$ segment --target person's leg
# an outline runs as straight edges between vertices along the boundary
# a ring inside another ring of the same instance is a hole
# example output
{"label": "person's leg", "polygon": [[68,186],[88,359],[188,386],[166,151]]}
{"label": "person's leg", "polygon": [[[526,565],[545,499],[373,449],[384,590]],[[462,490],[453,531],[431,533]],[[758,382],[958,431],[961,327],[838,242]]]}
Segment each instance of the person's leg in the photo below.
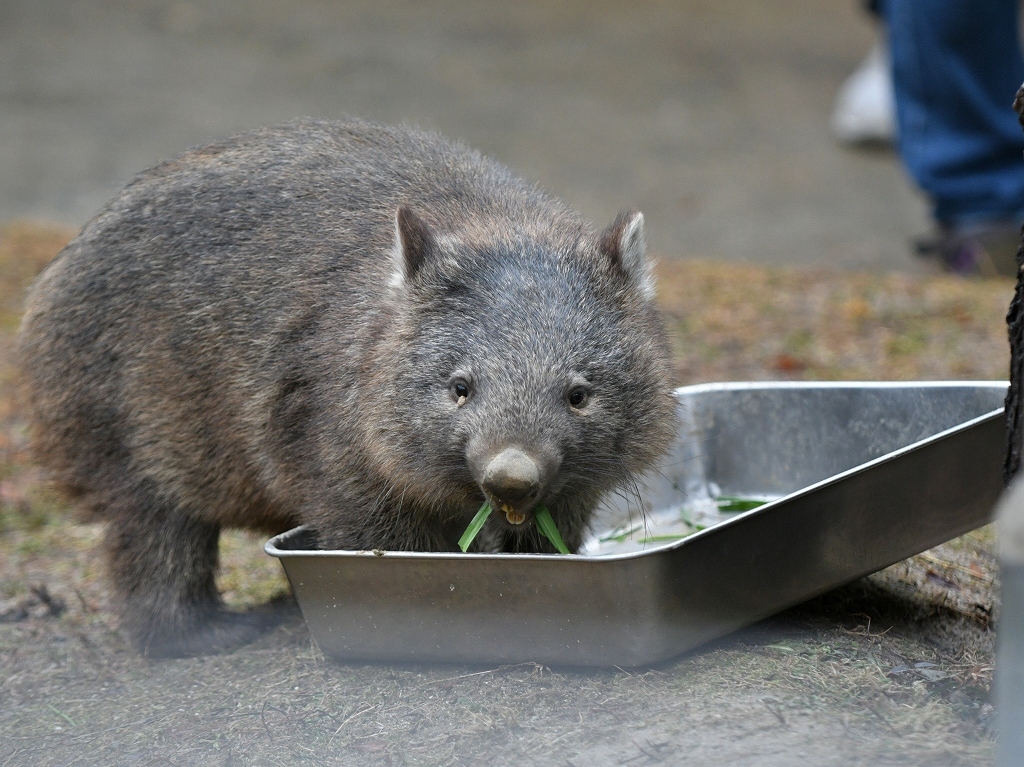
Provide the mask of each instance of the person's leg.
{"label": "person's leg", "polygon": [[897,146],[908,172],[934,202],[934,217],[944,227],[958,229],[975,227],[991,221],[1024,219],[1024,136],[1010,105],[1024,78],[1024,59],[1018,37],[1018,0],[883,0],[881,9],[889,29],[897,119]]}

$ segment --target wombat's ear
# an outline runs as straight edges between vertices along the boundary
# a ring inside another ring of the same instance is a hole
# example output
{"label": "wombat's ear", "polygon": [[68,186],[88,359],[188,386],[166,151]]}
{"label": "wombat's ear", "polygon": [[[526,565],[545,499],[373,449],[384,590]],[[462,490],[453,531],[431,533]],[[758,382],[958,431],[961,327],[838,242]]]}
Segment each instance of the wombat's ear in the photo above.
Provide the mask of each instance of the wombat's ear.
{"label": "wombat's ear", "polygon": [[642,213],[636,210],[620,213],[613,223],[599,236],[598,246],[600,251],[623,276],[632,281],[646,298],[653,299],[655,294],[651,266],[646,257],[646,243],[644,233],[644,218]]}
{"label": "wombat's ear", "polygon": [[403,205],[397,209],[395,221],[395,245],[396,271],[393,281],[399,283],[414,280],[435,247],[434,237],[428,225],[407,206]]}

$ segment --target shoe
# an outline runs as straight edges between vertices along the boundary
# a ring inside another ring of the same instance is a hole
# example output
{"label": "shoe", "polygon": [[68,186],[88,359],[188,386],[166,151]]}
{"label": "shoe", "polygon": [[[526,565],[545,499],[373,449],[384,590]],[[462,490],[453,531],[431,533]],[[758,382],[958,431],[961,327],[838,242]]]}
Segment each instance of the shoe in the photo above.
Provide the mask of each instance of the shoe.
{"label": "shoe", "polygon": [[830,120],[831,130],[840,141],[851,144],[893,143],[896,136],[895,107],[890,58],[887,44],[880,38],[860,65],[847,79],[839,90]]}
{"label": "shoe", "polygon": [[1019,224],[1011,221],[1000,221],[974,225],[958,229],[941,225],[937,234],[931,237],[918,239],[915,243],[916,254],[922,257],[939,259],[946,271],[957,275],[989,277],[1017,275],[1016,253],[1021,244],[1021,229]]}

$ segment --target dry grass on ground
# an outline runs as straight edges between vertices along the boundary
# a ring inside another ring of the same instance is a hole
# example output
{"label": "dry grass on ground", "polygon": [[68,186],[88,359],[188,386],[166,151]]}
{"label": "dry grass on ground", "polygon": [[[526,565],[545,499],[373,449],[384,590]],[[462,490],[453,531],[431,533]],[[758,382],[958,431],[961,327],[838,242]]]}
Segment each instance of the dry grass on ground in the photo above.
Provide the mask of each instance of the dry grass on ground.
{"label": "dry grass on ground", "polygon": [[1008,376],[1009,352],[1004,318],[1013,292],[1012,280],[967,280],[946,276],[925,279],[901,274],[857,274],[691,262],[663,262],[659,271],[660,301],[672,320],[679,383],[760,379],[870,380],[1004,379]]}
{"label": "dry grass on ground", "polygon": [[[14,397],[11,349],[23,289],[71,233],[59,227],[23,222],[0,227],[0,617],[0,766],[94,764],[234,765],[351,764],[365,765],[470,764],[568,765],[735,764],[984,764],[991,761],[990,706],[996,573],[989,530],[977,531],[653,670],[553,670],[529,665],[501,668],[335,664],[321,657],[298,619],[244,649],[218,657],[151,663],[132,654],[119,633],[94,549],[101,528],[75,523],[65,507],[47,493],[27,456],[24,429]],[[778,270],[665,260],[660,268],[661,290],[676,346],[678,380],[1004,378],[1008,360],[1003,317],[1013,288],[1009,281],[971,281]],[[233,605],[254,605],[286,587],[276,563],[261,555],[259,540],[231,533],[222,544],[225,566],[220,582]]]}

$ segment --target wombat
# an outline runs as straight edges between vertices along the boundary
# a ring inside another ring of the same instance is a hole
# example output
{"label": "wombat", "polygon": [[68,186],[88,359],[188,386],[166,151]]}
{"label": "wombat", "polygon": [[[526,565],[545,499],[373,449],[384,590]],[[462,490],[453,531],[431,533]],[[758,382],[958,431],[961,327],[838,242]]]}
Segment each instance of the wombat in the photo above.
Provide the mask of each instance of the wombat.
{"label": "wombat", "polygon": [[180,656],[215,651],[248,641],[259,629],[252,617],[225,610],[215,586],[220,528],[238,527],[276,533],[301,523],[311,526],[322,549],[450,551],[485,498],[497,509],[474,545],[477,551],[555,552],[532,523],[536,504],[547,506],[568,548],[578,549],[600,496],[624,485],[665,451],[676,430],[668,344],[656,307],[640,212],[624,213],[598,234],[575,212],[488,158],[429,132],[364,123],[300,120],[198,148],[143,172],[97,215],[44,271],[30,292],[19,342],[36,455],[64,492],[95,518],[107,520],[105,546],[123,623],[143,653]]}

